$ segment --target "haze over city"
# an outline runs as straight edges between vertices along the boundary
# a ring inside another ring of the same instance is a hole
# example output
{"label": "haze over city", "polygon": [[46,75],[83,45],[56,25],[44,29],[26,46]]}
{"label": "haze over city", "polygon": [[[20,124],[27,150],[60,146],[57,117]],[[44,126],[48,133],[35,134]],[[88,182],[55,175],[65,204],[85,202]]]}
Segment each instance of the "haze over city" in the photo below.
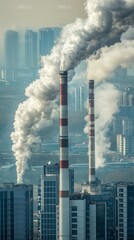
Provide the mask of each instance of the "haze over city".
{"label": "haze over city", "polygon": [[1,2],[0,49],[0,128],[1,132],[0,145],[0,239],[45,240],[133,240],[134,236],[134,191],[134,80],[134,4],[133,0],[63,0],[49,0],[7,1]]}

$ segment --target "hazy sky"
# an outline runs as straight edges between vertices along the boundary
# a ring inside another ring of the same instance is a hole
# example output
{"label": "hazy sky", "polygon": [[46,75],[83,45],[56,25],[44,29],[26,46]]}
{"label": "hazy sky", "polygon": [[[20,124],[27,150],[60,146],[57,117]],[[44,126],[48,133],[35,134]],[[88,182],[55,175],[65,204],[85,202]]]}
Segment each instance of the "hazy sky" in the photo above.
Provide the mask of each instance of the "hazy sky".
{"label": "hazy sky", "polygon": [[70,22],[74,21],[77,17],[85,17],[84,4],[85,0],[0,0],[0,30],[3,30],[8,28],[12,28],[37,27],[52,26],[63,25]]}
{"label": "hazy sky", "polygon": [[68,23],[75,21],[75,19],[80,17],[81,18],[86,17],[86,14],[84,8],[84,4],[86,0],[0,0],[0,59],[2,58],[4,45],[3,47],[3,43],[4,39],[3,40],[4,33],[7,29],[20,30],[27,28],[32,29],[36,28],[37,29],[41,27],[60,26],[62,26]]}

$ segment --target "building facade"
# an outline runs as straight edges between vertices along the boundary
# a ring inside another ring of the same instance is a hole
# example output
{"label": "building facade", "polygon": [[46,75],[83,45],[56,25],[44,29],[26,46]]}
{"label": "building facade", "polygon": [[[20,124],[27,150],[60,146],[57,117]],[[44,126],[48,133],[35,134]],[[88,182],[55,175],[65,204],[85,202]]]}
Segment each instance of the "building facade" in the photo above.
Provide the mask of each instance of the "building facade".
{"label": "building facade", "polygon": [[37,32],[35,32],[31,30],[27,30],[25,33],[25,67],[27,68],[34,69],[36,70],[38,66],[38,39]]}
{"label": "building facade", "polygon": [[5,35],[5,47],[4,45],[5,59],[6,75],[6,80],[10,81],[14,81],[15,79],[15,71],[18,67],[19,61],[19,36],[18,32],[12,30],[8,30]]}
{"label": "building facade", "polygon": [[117,234],[116,239],[121,240],[133,240],[134,238],[134,184],[132,183],[119,183],[118,185],[117,183],[116,192],[117,195],[116,199],[117,219],[116,224]]}
{"label": "building facade", "polygon": [[[41,203],[40,222],[40,239],[43,240],[47,240],[49,239],[54,240],[56,239],[57,231],[56,225],[57,225],[57,217],[56,211],[57,213],[57,207],[59,204],[59,172],[60,172],[59,168],[59,164],[52,164],[50,163],[45,166],[44,167],[44,173],[41,177]],[[74,174],[73,170],[69,170],[69,180],[70,192],[71,194],[74,190]]]}
{"label": "building facade", "polygon": [[32,240],[33,238],[33,189],[31,185],[24,185],[4,184],[4,186],[0,188],[0,239],[3,240]]}

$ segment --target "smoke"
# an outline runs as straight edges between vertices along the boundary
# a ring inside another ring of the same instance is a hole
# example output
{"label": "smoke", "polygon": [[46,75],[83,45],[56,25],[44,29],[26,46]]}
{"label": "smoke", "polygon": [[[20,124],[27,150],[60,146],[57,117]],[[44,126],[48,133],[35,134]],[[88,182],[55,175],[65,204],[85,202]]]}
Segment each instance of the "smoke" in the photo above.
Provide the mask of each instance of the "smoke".
{"label": "smoke", "polygon": [[[88,67],[88,77],[97,81],[101,81],[110,77],[110,73],[111,74],[120,66],[124,68],[133,66],[134,58],[134,28],[130,27],[126,32],[122,34],[121,38],[121,42],[115,44],[109,47],[104,47],[99,50],[95,55],[89,58]],[[109,139],[108,141],[107,134],[108,128],[113,119],[114,114],[116,113],[118,109],[117,104],[118,106],[118,98],[119,94],[117,90],[113,86],[109,84],[104,84],[106,85],[102,85],[96,89],[96,113],[97,117],[96,122],[96,148],[97,162],[96,161],[97,166],[103,165],[104,159],[104,154],[109,150],[110,144]]]}
{"label": "smoke", "polygon": [[89,78],[98,80],[99,81],[105,79],[116,70],[117,67],[124,67],[122,68],[132,67],[134,62],[134,28],[130,28],[128,31],[123,34],[121,38],[121,42],[115,44],[109,47],[107,47],[107,46],[103,48],[93,57],[89,60],[88,74]]}
{"label": "smoke", "polygon": [[95,121],[96,127],[96,166],[102,166],[105,160],[104,157],[105,153],[107,153],[110,147],[110,142],[107,136],[108,131],[111,124],[114,118],[115,113],[118,111],[118,104],[119,96],[119,92],[112,84],[108,83],[105,83],[100,86],[96,88],[96,100],[95,107],[96,113],[96,123]]}
{"label": "smoke", "polygon": [[[54,47],[50,56],[43,57],[42,62],[42,68],[40,71],[40,78],[32,83],[26,90],[25,94],[27,98],[26,101],[19,105],[15,115],[14,127],[14,131],[11,135],[13,143],[12,149],[16,158],[17,182],[23,182],[23,175],[27,166],[27,162],[30,158],[32,153],[32,144],[37,144],[41,142],[41,138],[38,133],[43,129],[52,125],[54,119],[58,117],[57,97],[59,93],[59,70],[73,70],[82,60],[87,58],[93,54],[99,49],[107,45],[109,46],[120,41],[121,34],[127,30],[129,26],[132,26],[134,22],[134,5],[133,1],[127,0],[88,0],[85,6],[87,13],[87,19],[77,19],[75,23],[67,25],[63,30],[59,41],[55,47]],[[70,81],[74,73],[72,71],[70,75]]]}

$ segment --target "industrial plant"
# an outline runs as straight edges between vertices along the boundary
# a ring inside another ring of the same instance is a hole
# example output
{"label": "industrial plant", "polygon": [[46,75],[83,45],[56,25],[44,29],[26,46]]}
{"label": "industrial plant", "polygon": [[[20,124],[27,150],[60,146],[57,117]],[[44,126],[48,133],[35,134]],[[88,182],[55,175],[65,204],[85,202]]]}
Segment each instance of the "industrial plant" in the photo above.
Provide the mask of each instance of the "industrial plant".
{"label": "industrial plant", "polygon": [[[134,0],[87,0],[83,4],[86,13],[84,18],[79,18],[65,26],[55,27],[43,27],[44,21],[44,8],[41,9],[40,2],[44,4],[43,0],[35,4],[25,5],[16,5],[17,15],[24,18],[24,9],[27,13],[28,21],[26,28],[22,30],[9,29],[5,32],[3,46],[3,57],[0,53],[0,108],[1,112],[0,119],[1,138],[0,147],[0,240],[134,240],[134,115],[134,72],[133,68],[134,56]],[[34,17],[34,25],[38,21],[35,10],[40,7],[41,26],[28,28],[30,17]],[[57,10],[71,15],[70,6],[56,3]],[[6,23],[5,12],[14,9],[13,4],[7,4],[4,14],[4,20]],[[54,0],[48,12],[49,21],[52,19]],[[133,75],[128,74],[129,69],[132,69]]]}
{"label": "industrial plant", "polygon": [[[125,183],[121,182],[115,183],[110,183],[104,184],[97,178],[95,168],[95,120],[94,97],[94,80],[89,80],[88,118],[89,140],[88,146],[89,166],[89,179],[81,185],[81,191],[77,192],[74,191],[74,172],[69,167],[68,144],[68,94],[67,87],[68,83],[67,78],[67,72],[62,71],[60,74],[60,162],[56,164],[49,163],[45,166],[43,175],[42,176],[40,197],[41,207],[39,211],[39,239],[76,240],[84,240],[89,239],[94,240],[98,240],[102,239],[107,240],[112,240],[133,239],[134,233],[131,227],[134,226],[134,219],[134,214],[130,213],[130,206],[134,205],[134,183]],[[130,224],[130,218],[133,217],[133,220]],[[52,215],[54,219],[51,219]]]}

